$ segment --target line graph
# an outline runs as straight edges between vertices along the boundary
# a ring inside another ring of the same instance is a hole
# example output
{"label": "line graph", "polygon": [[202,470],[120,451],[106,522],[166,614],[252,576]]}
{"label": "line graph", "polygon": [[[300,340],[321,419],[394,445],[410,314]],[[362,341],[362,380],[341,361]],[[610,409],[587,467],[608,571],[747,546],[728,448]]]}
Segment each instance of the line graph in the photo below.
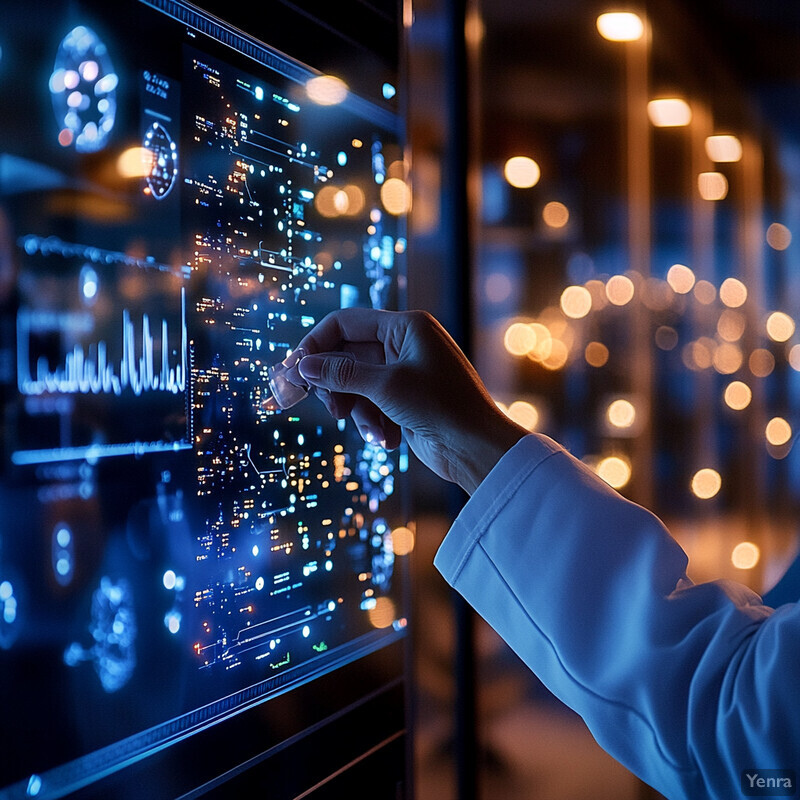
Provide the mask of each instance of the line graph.
{"label": "line graph", "polygon": [[157,341],[152,332],[149,314],[143,312],[139,331],[128,309],[123,309],[121,316],[121,354],[116,362],[109,357],[109,348],[105,339],[86,345],[76,344],[66,353],[60,366],[52,367],[46,355],[31,358],[31,339],[36,317],[26,312],[19,312],[17,323],[17,370],[18,388],[23,395],[60,394],[111,394],[120,396],[128,389],[137,397],[146,392],[184,393],[187,385],[188,341],[185,289],[181,288],[181,330],[178,356],[171,356],[167,319],[162,319],[160,327],[160,364],[156,364]]}

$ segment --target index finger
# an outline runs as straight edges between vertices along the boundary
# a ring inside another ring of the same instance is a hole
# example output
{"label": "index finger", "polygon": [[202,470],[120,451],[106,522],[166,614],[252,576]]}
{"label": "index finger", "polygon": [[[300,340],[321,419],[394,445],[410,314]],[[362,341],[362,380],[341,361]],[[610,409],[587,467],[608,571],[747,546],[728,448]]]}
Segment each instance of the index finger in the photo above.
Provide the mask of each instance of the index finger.
{"label": "index finger", "polygon": [[330,312],[298,344],[307,354],[327,352],[349,349],[349,345],[378,345],[383,349],[388,341],[397,330],[399,323],[402,328],[402,313],[370,308],[348,308]]}

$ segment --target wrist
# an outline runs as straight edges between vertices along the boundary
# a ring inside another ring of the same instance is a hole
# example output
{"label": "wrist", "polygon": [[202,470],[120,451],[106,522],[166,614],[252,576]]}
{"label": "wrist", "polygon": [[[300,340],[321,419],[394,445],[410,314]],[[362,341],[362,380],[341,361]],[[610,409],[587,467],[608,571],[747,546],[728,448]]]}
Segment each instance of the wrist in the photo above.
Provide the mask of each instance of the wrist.
{"label": "wrist", "polygon": [[460,458],[457,482],[471,496],[477,488],[505,454],[522,438],[530,432],[499,411],[492,413],[487,423],[466,437],[465,444]]}

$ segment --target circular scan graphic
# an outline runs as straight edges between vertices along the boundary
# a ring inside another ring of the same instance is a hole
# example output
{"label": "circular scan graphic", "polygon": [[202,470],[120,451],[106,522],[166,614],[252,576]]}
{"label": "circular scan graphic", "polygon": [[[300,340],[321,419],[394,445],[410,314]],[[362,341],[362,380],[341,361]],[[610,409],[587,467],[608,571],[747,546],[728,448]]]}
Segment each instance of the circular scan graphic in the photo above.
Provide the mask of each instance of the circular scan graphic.
{"label": "circular scan graphic", "polygon": [[178,156],[177,147],[166,128],[158,122],[154,122],[149,128],[144,136],[143,145],[144,150],[147,154],[146,173],[145,178],[146,182],[145,193],[158,200],[162,199],[168,195],[174,186],[178,172]]}
{"label": "circular scan graphic", "polygon": [[105,45],[91,29],[85,26],[77,26],[66,35],[59,46],[49,84],[56,121],[59,129],[58,140],[63,147],[74,147],[79,152],[96,152],[104,147],[115,122],[116,110],[116,89],[119,82]]}

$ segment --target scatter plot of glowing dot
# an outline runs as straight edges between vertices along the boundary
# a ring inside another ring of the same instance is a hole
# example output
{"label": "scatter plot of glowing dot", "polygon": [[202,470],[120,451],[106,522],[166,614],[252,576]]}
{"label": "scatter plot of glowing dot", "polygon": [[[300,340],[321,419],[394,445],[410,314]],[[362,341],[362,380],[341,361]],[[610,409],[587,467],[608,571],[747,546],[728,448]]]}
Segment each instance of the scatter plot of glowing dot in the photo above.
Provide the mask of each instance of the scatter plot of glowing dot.
{"label": "scatter plot of glowing dot", "polygon": [[583,286],[573,285],[565,288],[562,293],[560,299],[560,306],[564,314],[568,317],[574,319],[579,319],[584,317],[590,312],[592,305],[592,296],[588,289]]}
{"label": "scatter plot of glowing dot", "polygon": [[166,589],[171,590],[175,588],[177,582],[177,578],[176,574],[173,570],[169,569],[164,574],[162,580],[163,584]]}
{"label": "scatter plot of glowing dot", "polygon": [[749,386],[745,383],[741,381],[732,381],[726,388],[724,394],[724,400],[727,406],[734,410],[742,410],[748,407],[752,399],[752,392]]}
{"label": "scatter plot of glowing dot", "polygon": [[741,569],[751,569],[755,567],[760,559],[760,548],[755,544],[748,541],[743,541],[735,546],[731,554],[731,561],[734,567]]}
{"label": "scatter plot of glowing dot", "polygon": [[686,294],[691,291],[695,284],[696,278],[694,272],[687,266],[680,264],[673,264],[667,272],[666,280],[670,287],[678,294]]}
{"label": "scatter plot of glowing dot", "polygon": [[599,477],[615,489],[622,489],[629,481],[632,474],[631,466],[628,460],[619,456],[610,456],[604,458],[597,464],[596,471]]}
{"label": "scatter plot of glowing dot", "polygon": [[633,299],[635,288],[632,280],[626,276],[622,275],[617,275],[610,277],[606,284],[606,294],[608,299],[613,305],[620,306],[624,306]]}
{"label": "scatter plot of glowing dot", "polygon": [[765,436],[768,443],[775,446],[780,446],[789,442],[792,437],[792,430],[791,426],[787,420],[781,417],[774,417],[767,423],[765,431]]}
{"label": "scatter plot of glowing dot", "polygon": [[691,483],[691,489],[694,495],[701,499],[710,499],[717,495],[721,488],[722,484],[720,473],[711,468],[704,468],[697,471],[692,478]]}

